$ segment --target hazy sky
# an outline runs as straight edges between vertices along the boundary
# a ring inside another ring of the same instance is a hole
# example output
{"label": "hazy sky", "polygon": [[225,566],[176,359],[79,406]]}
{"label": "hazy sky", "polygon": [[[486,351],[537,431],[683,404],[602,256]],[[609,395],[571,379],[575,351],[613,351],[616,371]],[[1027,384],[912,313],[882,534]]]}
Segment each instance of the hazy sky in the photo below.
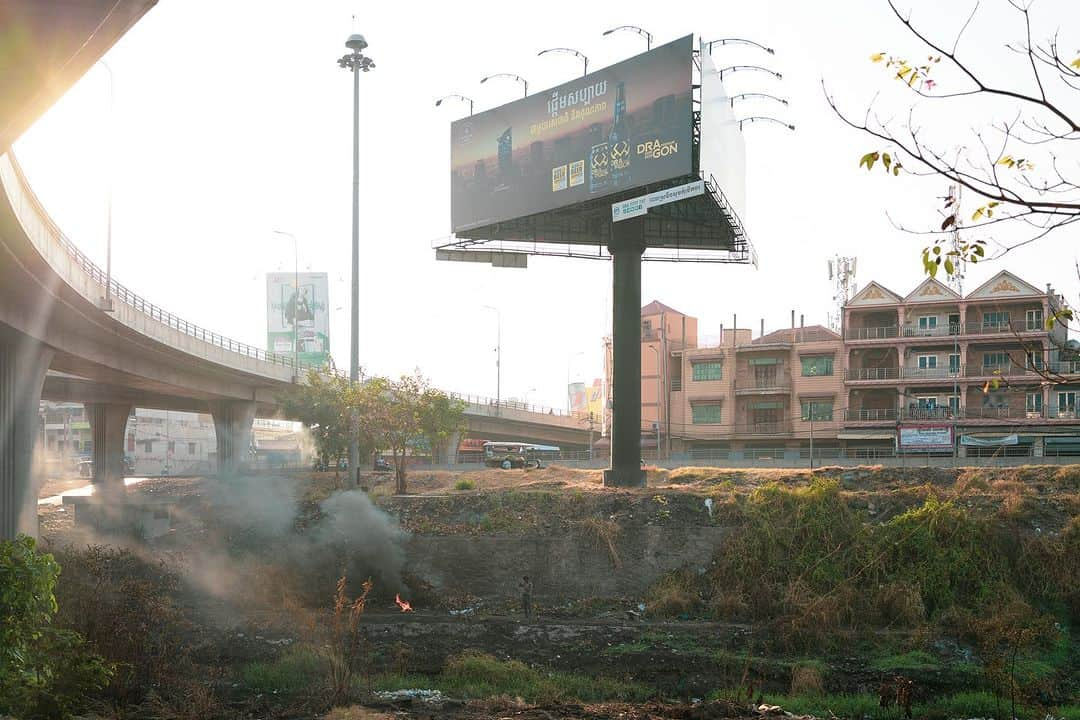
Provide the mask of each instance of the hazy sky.
{"label": "hazy sky", "polygon": [[[562,407],[566,380],[592,379],[602,373],[602,336],[608,332],[610,267],[604,262],[533,257],[526,271],[435,261],[431,244],[449,233],[449,122],[468,111],[464,104],[433,102],[449,92],[472,96],[478,112],[521,95],[515,82],[477,82],[486,74],[511,71],[527,78],[534,93],[580,74],[580,62],[569,56],[535,54],[555,45],[577,48],[596,69],[643,51],[644,40],[633,33],[601,34],[621,23],[645,26],[660,44],[692,32],[706,38],[749,37],[777,49],[774,58],[743,48],[715,49],[716,64],[764,63],[784,73],[782,82],[754,72],[730,76],[729,92],[763,91],[788,97],[790,108],[745,104],[740,114],[774,113],[796,124],[796,133],[762,123],[746,127],[748,230],[761,258],[760,267],[650,263],[643,270],[643,303],[656,299],[698,318],[702,336],[714,335],[738,313],[740,327],[786,328],[793,308],[810,323],[825,323],[832,302],[825,261],[836,254],[858,256],[858,285],[876,280],[904,295],[921,281],[920,239],[894,229],[886,212],[913,225],[933,223],[944,183],[866,175],[856,163],[876,143],[843,126],[825,103],[822,80],[844,106],[860,114],[880,89],[879,103],[905,121],[910,101],[868,57],[879,50],[917,57],[925,52],[895,21],[883,0],[712,2],[464,2],[425,5],[334,1],[163,0],[105,56],[115,75],[115,109],[110,121],[108,73],[95,67],[16,144],[16,150],[43,202],[68,236],[104,264],[107,168],[114,166],[113,268],[116,277],[133,290],[197,324],[252,344],[265,345],[265,272],[293,269],[293,245],[272,230],[287,230],[300,238],[300,269],[330,273],[331,349],[339,367],[348,367],[352,88],[350,75],[335,64],[351,31],[363,32],[378,67],[361,80],[361,362],[367,372],[397,374],[418,367],[444,389],[495,395],[496,316],[484,304],[502,311],[503,395]],[[1050,282],[1075,300],[1077,231],[1073,229],[971,271],[965,290],[1006,266],[1040,288]],[[1024,66],[1002,46],[1021,37],[1018,16],[1003,0],[986,0],[960,49],[1003,82],[1028,82]],[[973,3],[906,0],[916,19],[945,40],[961,25]],[[1080,26],[1080,11],[1071,0],[1036,0],[1037,36]],[[983,115],[926,111],[922,118],[946,121],[959,130],[982,122]],[[995,117],[1012,118],[1015,106],[981,108]],[[1063,37],[1063,51],[1080,48],[1080,37]]]}

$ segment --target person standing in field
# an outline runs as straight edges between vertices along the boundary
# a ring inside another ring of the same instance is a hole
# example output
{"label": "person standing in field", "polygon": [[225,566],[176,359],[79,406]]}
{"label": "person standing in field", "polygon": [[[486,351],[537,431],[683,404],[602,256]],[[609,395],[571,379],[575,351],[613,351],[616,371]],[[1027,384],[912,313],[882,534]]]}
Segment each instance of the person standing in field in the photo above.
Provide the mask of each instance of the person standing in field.
{"label": "person standing in field", "polygon": [[519,590],[521,594],[521,600],[523,612],[526,619],[532,619],[532,601],[533,585],[528,575],[524,576],[519,584]]}

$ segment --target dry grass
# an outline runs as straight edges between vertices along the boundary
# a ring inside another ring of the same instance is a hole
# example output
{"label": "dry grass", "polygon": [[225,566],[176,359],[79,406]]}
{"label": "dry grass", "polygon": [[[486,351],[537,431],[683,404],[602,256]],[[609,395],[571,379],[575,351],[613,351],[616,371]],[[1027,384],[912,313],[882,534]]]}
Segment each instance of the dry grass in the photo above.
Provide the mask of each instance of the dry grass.
{"label": "dry grass", "polygon": [[807,665],[796,665],[792,670],[792,676],[790,690],[790,695],[821,695],[824,691],[824,684],[820,671],[815,667]]}
{"label": "dry grass", "polygon": [[387,713],[377,711],[357,705],[346,707],[338,707],[333,709],[325,716],[325,720],[394,720],[394,715]]}

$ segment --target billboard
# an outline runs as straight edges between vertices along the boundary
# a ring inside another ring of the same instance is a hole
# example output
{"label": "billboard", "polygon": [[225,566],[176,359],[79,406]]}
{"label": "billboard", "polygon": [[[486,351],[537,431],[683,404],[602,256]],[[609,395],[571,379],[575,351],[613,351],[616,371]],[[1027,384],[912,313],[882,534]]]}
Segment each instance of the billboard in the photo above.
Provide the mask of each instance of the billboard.
{"label": "billboard", "polygon": [[953,428],[949,425],[914,425],[912,426],[901,426],[898,431],[898,447],[902,450],[918,449],[929,450],[947,450],[953,448]]}
{"label": "billboard", "polygon": [[451,127],[451,200],[452,232],[456,233],[575,204],[691,174],[693,169],[692,124],[692,35],[556,87],[453,123]]}
{"label": "billboard", "polygon": [[326,273],[267,273],[267,351],[290,356],[294,348],[294,328],[298,359],[302,363],[318,366],[326,366],[329,357],[328,314],[328,277]]}

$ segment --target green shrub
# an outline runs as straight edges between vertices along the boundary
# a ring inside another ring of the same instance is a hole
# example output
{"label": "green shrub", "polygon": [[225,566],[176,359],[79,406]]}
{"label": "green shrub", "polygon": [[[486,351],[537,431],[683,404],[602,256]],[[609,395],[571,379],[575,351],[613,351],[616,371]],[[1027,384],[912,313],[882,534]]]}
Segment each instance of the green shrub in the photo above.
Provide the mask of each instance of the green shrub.
{"label": "green shrub", "polygon": [[274,660],[269,662],[254,662],[244,667],[240,674],[240,681],[248,689],[261,693],[296,694],[324,683],[328,670],[328,663],[324,656],[312,649],[304,647],[294,647],[287,650]]}
{"label": "green shrub", "polygon": [[0,542],[0,713],[33,720],[40,718],[66,718],[86,708],[109,680],[113,669],[97,655],[87,649],[80,634],[53,627],[52,620],[57,608],[54,590],[61,569],[52,555],[38,552],[33,538],[21,536],[16,540]]}
{"label": "green shrub", "polygon": [[473,480],[463,478],[457,481],[454,486],[455,490],[464,491],[474,490],[476,486]]}

